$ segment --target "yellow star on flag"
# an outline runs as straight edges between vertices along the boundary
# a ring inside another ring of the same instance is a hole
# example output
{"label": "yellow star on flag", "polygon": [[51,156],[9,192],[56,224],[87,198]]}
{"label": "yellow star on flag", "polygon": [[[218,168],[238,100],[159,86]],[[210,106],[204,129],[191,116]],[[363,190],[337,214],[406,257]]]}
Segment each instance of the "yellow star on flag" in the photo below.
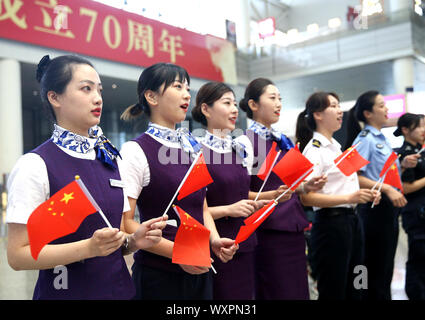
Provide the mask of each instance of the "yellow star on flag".
{"label": "yellow star on flag", "polygon": [[73,197],[74,192],[72,192],[68,194],[66,193],[64,193],[64,197],[59,201],[64,202],[65,202],[67,205],[69,201],[76,198]]}

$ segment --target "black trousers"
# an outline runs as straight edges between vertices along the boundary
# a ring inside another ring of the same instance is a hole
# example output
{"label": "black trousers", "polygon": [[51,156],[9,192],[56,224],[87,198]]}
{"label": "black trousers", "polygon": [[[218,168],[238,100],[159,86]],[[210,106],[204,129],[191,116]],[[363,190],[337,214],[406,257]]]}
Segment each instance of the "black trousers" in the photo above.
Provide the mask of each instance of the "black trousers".
{"label": "black trousers", "polygon": [[408,204],[401,211],[403,226],[408,236],[408,259],[406,263],[406,269],[405,290],[407,295],[410,300],[425,300],[425,195],[424,194],[414,197],[408,198]]}
{"label": "black trousers", "polygon": [[363,233],[361,225],[357,216],[352,209],[344,208],[326,208],[316,212],[311,233],[311,258],[312,266],[317,283],[319,295],[319,300],[362,300],[362,290],[354,287],[354,278],[358,275],[354,273],[355,266],[363,264]]}
{"label": "black trousers", "polygon": [[213,296],[212,285],[213,284],[211,271],[200,275],[192,275],[188,273],[181,273],[169,272],[135,263],[132,267],[132,277],[136,287],[136,293],[135,300],[212,300]]}
{"label": "black trousers", "polygon": [[370,203],[359,205],[358,208],[359,217],[362,222],[365,235],[365,263],[368,273],[368,288],[365,292],[364,297],[367,300],[391,300],[391,283],[393,275],[394,261],[397,246],[399,230],[399,224],[398,220],[399,214],[399,208],[394,207],[388,197],[383,193],[380,203],[372,209]]}
{"label": "black trousers", "polygon": [[406,269],[405,290],[407,295],[410,300],[425,300],[425,234],[421,233],[419,237],[417,234],[408,234],[408,241],[409,245],[408,254],[408,259],[406,263]]}

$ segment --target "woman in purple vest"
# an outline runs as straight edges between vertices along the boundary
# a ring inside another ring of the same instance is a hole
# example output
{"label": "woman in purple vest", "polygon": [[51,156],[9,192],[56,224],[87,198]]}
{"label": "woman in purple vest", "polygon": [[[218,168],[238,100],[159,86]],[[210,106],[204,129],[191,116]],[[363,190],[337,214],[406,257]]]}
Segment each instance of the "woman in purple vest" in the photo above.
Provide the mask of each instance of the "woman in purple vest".
{"label": "woman in purple vest", "polygon": [[[124,144],[121,151],[125,162],[124,178],[126,182],[131,210],[125,217],[125,229],[129,232],[138,228],[139,223],[134,220],[134,213],[137,205],[141,221],[161,216],[166,209],[180,183],[191,165],[191,159],[200,149],[200,145],[186,128],[175,129],[176,125],[185,119],[191,97],[189,91],[190,78],[185,69],[173,64],[159,63],[146,68],[142,73],[138,82],[138,90],[139,102],[125,110],[122,116],[124,120],[132,119],[144,113],[151,118],[147,131],[135,139]],[[139,251],[134,255],[133,276],[137,291],[136,298],[146,300],[189,300],[212,299],[212,281],[210,269],[206,267],[173,264],[171,259],[177,228],[169,225],[163,230],[163,237],[158,244],[146,251]],[[230,260],[237,249],[232,239],[220,238],[207,206],[205,198],[206,189],[202,188],[180,200],[174,202],[211,231],[210,240],[213,252],[223,262]],[[180,219],[171,208],[167,213],[170,219]]]}
{"label": "woman in purple vest", "polygon": [[[238,110],[233,90],[225,84],[217,82],[209,82],[201,87],[196,98],[196,104],[192,111],[193,119],[204,125],[207,129],[203,142],[203,149],[208,169],[214,181],[207,189],[207,203],[220,235],[228,238],[235,239],[244,219],[264,205],[267,201],[258,201],[248,200],[250,184],[250,177],[247,170],[248,154],[244,143],[231,138],[230,132],[234,130],[238,116]],[[214,300],[245,300],[254,299],[254,250],[256,243],[255,233],[241,244],[238,251],[232,260],[227,264],[215,262],[217,273],[213,277]]]}
{"label": "woman in purple vest", "polygon": [[[288,201],[279,204],[274,211],[256,231],[258,243],[256,250],[256,299],[309,299],[306,258],[305,251],[305,240],[303,230],[309,225],[304,211],[297,194],[320,189],[324,184],[326,180],[323,175],[302,183]],[[239,104],[240,108],[246,112],[248,117],[253,120],[246,133],[252,145],[254,152],[254,156],[258,161],[252,169],[251,184],[251,191],[258,192],[263,182],[255,173],[261,166],[274,141],[276,141],[281,151],[278,162],[294,144],[285,135],[270,126],[279,120],[282,105],[279,90],[269,79],[259,78],[250,82],[245,91],[244,97]],[[263,189],[266,191],[278,189],[283,183],[272,171]]]}
{"label": "woman in purple vest", "polygon": [[[39,276],[34,293],[34,299],[131,299],[136,292],[122,253],[152,246],[160,241],[162,229],[166,223],[159,220],[151,220],[130,235],[120,231],[123,211],[129,210],[128,201],[124,194],[119,169],[118,152],[104,135],[98,126],[102,110],[102,87],[99,76],[89,61],[76,56],[61,56],[52,60],[46,55],[38,65],[37,78],[41,86],[41,99],[55,123],[52,137],[40,146],[20,158],[12,171],[8,182],[9,200],[7,212],[8,231],[8,262],[14,270],[40,269]],[[99,214],[92,214],[83,221],[76,232],[53,241],[42,249],[37,260],[31,257],[26,225],[28,218],[35,209],[52,195],[75,179],[75,175],[79,175],[113,227],[107,228],[104,221]]]}

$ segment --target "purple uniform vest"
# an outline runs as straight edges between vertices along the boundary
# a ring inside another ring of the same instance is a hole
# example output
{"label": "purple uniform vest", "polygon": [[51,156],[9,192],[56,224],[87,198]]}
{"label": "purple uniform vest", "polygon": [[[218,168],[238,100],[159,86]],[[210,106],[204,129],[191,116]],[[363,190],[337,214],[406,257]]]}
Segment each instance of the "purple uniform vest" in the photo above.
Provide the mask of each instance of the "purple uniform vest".
{"label": "purple uniform vest", "polygon": [[[131,299],[135,294],[135,289],[120,249],[105,257],[96,257],[66,265],[68,289],[56,289],[54,283],[55,279],[60,274],[54,273],[54,269],[40,270],[34,293],[33,299],[77,299],[81,300],[92,299]],[[103,163],[98,160],[79,159],[71,156],[62,151],[52,141],[48,140],[32,151],[40,156],[46,164],[50,188],[50,195],[54,194],[66,185],[75,179],[75,175],[79,175],[89,191],[98,204],[113,227],[120,229],[123,208],[123,188],[110,187],[110,179],[121,180],[119,170],[107,168]],[[96,213],[87,217],[82,223],[76,232],[53,241],[52,244],[62,244],[90,238],[96,230],[107,227],[100,214]]]}
{"label": "purple uniform vest", "polygon": [[[228,153],[224,154],[218,153],[203,145],[204,156],[209,171],[214,181],[213,183],[207,186],[207,202],[209,207],[229,205],[237,202],[243,199],[248,199],[248,195],[250,186],[250,177],[246,168],[241,165],[242,160],[238,158],[235,152]],[[235,239],[238,232],[243,223],[244,218],[223,217],[219,219],[215,220],[216,227],[221,237]],[[256,237],[255,234],[240,244],[239,252],[253,251],[256,244]]]}
{"label": "purple uniform vest", "polygon": [[[144,187],[141,192],[137,201],[137,205],[140,215],[141,222],[160,216],[164,212],[189,168],[191,164],[189,157],[182,149],[176,148],[169,148],[157,141],[147,134],[144,134],[133,140],[138,143],[145,153],[149,165],[150,175],[150,181],[148,186]],[[182,273],[185,273],[177,264],[173,264],[169,258],[150,253],[143,250],[138,250],[134,255],[135,263],[141,264],[166,271]],[[203,188],[195,192],[178,201],[176,197],[174,203],[183,209],[195,219],[203,224],[203,206],[205,198],[206,189]],[[174,241],[178,228],[167,225],[162,232],[162,236],[169,240]],[[169,219],[176,219],[179,225],[180,220],[174,210],[171,207],[167,213]],[[163,162],[166,157],[166,159],[171,160],[167,163]],[[160,159],[162,155],[164,159]]]}
{"label": "purple uniform vest", "polygon": [[[298,196],[294,193],[289,201],[279,203],[274,211],[262,224],[259,228],[293,232],[299,232],[304,230],[308,225],[307,218]],[[247,130],[246,134],[253,146],[254,152],[254,159],[258,159],[258,163],[253,165],[261,167],[271,147],[273,142],[272,140],[265,140],[256,133],[251,130]],[[277,189],[280,185],[284,184],[277,175],[272,172],[271,173],[262,191],[268,191]],[[258,192],[264,180],[259,179],[257,175],[251,175],[251,191]],[[266,143],[266,154],[259,154],[259,149],[258,145],[261,140],[261,143]],[[288,151],[282,150],[277,161],[279,161]]]}

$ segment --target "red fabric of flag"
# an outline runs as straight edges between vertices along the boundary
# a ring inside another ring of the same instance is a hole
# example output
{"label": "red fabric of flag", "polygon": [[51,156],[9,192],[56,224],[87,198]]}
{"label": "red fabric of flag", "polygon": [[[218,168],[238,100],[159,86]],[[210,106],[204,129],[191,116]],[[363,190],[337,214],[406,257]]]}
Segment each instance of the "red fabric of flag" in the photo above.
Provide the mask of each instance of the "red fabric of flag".
{"label": "red fabric of flag", "polygon": [[394,152],[392,152],[392,153],[387,160],[384,165],[380,173],[379,177],[382,177],[385,173],[393,164],[397,159],[398,157],[396,153]]}
{"label": "red fabric of flag", "polygon": [[213,182],[213,180],[207,168],[203,154],[201,154],[196,163],[193,167],[186,180],[181,188],[177,197],[178,201],[185,197],[194,192],[204,187]]}
{"label": "red fabric of flag", "polygon": [[[350,147],[334,160],[334,162],[342,173],[347,176],[349,176],[356,172],[366,165],[370,163],[370,162],[362,157],[355,148]],[[337,163],[344,157],[344,158],[338,165]]]}
{"label": "red fabric of flag", "polygon": [[245,226],[241,226],[235,240],[235,245],[242,242],[249,238],[249,237],[264,221],[274,210],[277,204],[272,200],[266,205],[262,208],[244,220]]}
{"label": "red fabric of flag", "polygon": [[[314,166],[306,157],[302,155],[300,151],[292,147],[285,155],[274,167],[272,171],[289,187],[294,183],[304,174]],[[298,183],[291,188],[293,191],[302,182],[302,178]]]}
{"label": "red fabric of flag", "polygon": [[403,193],[403,189],[402,184],[396,164],[393,164],[388,171],[385,177],[384,182],[384,183],[389,184],[394,187],[402,191]]}
{"label": "red fabric of flag", "polygon": [[278,153],[276,149],[277,145],[276,141],[273,141],[272,145],[259,171],[257,175],[260,179],[264,181],[272,168],[273,163]]}
{"label": "red fabric of flag", "polygon": [[86,217],[98,211],[92,204],[76,181],[73,181],[57,192],[46,201],[39,205],[32,213],[27,222],[27,228],[31,252],[34,259],[37,260],[39,253],[44,246],[54,240],[75,232]]}
{"label": "red fabric of flag", "polygon": [[211,267],[210,248],[209,243],[210,231],[181,208],[175,205],[175,208],[179,214],[181,223],[179,227],[174,241],[174,245],[172,255],[172,263],[181,264],[198,266]]}

